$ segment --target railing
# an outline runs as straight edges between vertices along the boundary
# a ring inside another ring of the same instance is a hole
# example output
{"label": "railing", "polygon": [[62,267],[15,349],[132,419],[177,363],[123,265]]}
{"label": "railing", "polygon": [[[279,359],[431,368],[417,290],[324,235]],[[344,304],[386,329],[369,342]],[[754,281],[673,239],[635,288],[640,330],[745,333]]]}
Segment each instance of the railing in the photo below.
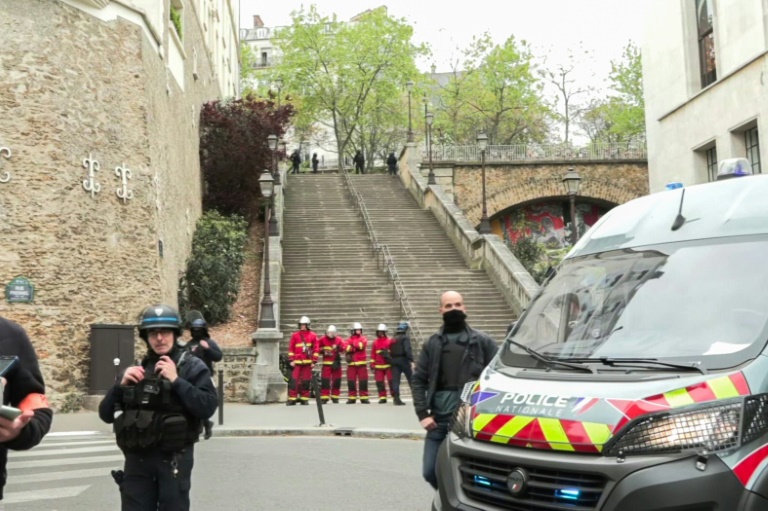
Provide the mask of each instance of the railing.
{"label": "railing", "polygon": [[345,170],[342,175],[351,200],[355,203],[364,221],[368,237],[371,243],[372,253],[376,256],[377,268],[386,270],[393,287],[393,299],[399,302],[401,316],[407,320],[412,331],[412,339],[416,342],[415,347],[422,346],[423,338],[417,322],[415,313],[412,308],[390,252],[388,246],[379,242],[362,195],[355,190]]}
{"label": "railing", "polygon": [[[501,162],[535,160],[628,160],[647,159],[647,149],[644,143],[598,143],[582,147],[576,147],[559,144],[555,145],[530,144],[508,145],[492,145],[487,147],[485,153],[485,162]],[[432,159],[439,161],[450,161],[477,162],[481,161],[481,154],[479,148],[475,145],[453,146],[438,146],[432,147]],[[423,161],[428,159],[427,150],[421,149]]]}

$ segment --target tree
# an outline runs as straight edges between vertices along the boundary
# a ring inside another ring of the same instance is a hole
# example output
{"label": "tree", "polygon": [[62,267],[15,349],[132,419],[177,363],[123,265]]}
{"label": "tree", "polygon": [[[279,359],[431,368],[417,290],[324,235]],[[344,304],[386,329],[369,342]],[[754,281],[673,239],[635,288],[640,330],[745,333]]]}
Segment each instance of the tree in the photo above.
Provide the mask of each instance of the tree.
{"label": "tree", "polygon": [[488,33],[475,37],[470,48],[465,51],[461,71],[455,66],[453,75],[446,86],[441,87],[439,94],[440,114],[437,125],[446,131],[449,136],[460,143],[474,143],[478,132],[484,131],[492,144],[510,144],[544,140],[548,133],[547,120],[550,114],[542,95],[543,85],[537,76],[532,52],[525,41],[518,42],[512,35],[501,45],[494,44]]}
{"label": "tree", "polygon": [[297,118],[299,124],[319,123],[330,127],[334,133],[341,166],[355,134],[359,135],[361,126],[372,123],[371,118],[382,111],[381,105],[387,102],[399,102],[402,95],[402,86],[408,79],[417,75],[414,59],[425,50],[411,43],[412,28],[403,21],[389,17],[384,9],[377,9],[367,12],[351,23],[340,23],[336,17],[321,16],[314,5],[308,9],[292,13],[292,24],[279,32],[274,42],[283,55],[273,72],[284,79],[285,90],[290,91],[300,98],[302,103]]}
{"label": "tree", "polygon": [[[555,114],[556,118],[564,124],[564,143],[569,145],[571,125],[578,119],[583,110],[578,103],[579,99],[591,91],[590,87],[579,84],[574,78],[575,72],[582,63],[577,60],[578,56],[569,51],[567,61],[542,70],[542,76],[557,89],[557,97],[556,104],[562,103],[562,110]],[[589,52],[578,50],[586,56]]]}
{"label": "tree", "polygon": [[258,179],[263,169],[271,169],[272,154],[267,144],[267,137],[271,134],[281,137],[293,113],[293,108],[289,103],[278,108],[273,102],[258,99],[253,96],[247,96],[241,99],[218,100],[205,103],[201,109],[200,120],[201,131],[200,150],[201,171],[204,184],[203,209],[208,210],[214,209],[226,215],[237,214],[246,216],[254,199],[260,196]]}

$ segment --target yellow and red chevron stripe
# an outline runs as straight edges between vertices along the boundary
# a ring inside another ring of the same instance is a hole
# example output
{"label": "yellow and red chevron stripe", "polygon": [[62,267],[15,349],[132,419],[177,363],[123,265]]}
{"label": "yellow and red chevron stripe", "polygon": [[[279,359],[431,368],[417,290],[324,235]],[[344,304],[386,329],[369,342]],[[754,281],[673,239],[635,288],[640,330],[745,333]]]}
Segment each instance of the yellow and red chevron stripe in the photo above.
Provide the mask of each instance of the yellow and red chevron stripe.
{"label": "yellow and red chevron stripe", "polygon": [[604,424],[540,417],[515,416],[498,414],[475,414],[472,425],[474,439],[506,444],[513,446],[556,450],[595,453],[601,452],[603,446],[611,436],[611,426]]}
{"label": "yellow and red chevron stripe", "polygon": [[683,406],[732,398],[751,394],[745,376],[740,372],[708,380],[697,384],[656,395],[640,400],[606,399],[606,401],[623,414],[623,418],[618,422],[614,431],[618,431],[627,423],[640,416],[650,413],[678,408]]}

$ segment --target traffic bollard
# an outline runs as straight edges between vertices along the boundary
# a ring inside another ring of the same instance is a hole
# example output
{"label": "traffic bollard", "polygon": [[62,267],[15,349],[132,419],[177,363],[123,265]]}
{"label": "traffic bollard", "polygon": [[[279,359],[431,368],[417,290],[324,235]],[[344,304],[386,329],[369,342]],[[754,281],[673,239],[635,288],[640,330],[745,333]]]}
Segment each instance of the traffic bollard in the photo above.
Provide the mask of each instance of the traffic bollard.
{"label": "traffic bollard", "polygon": [[319,426],[325,425],[325,422],[323,409],[320,386],[318,385],[319,375],[320,374],[314,373],[311,380],[315,396],[318,412],[320,422]]}
{"label": "traffic bollard", "polygon": [[218,373],[218,419],[218,423],[220,426],[223,425],[224,415],[224,393],[223,374],[223,370],[219,370]]}

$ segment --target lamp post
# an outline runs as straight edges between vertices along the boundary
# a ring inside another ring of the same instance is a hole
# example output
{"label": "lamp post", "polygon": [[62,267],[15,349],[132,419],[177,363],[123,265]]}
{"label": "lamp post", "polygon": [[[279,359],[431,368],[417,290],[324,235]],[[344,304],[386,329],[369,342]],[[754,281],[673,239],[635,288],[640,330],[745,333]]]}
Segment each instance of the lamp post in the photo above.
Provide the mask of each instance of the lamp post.
{"label": "lamp post", "polygon": [[428,115],[428,101],[426,93],[424,93],[423,100],[424,106],[425,134],[425,146],[426,146],[428,138],[427,113]]}
{"label": "lamp post", "polygon": [[276,135],[270,134],[267,138],[269,148],[271,152],[272,159],[271,164],[272,171],[275,185],[281,185],[280,175],[277,168],[276,159],[276,151],[278,144],[278,140]]}
{"label": "lamp post", "polygon": [[575,200],[579,190],[581,178],[577,172],[573,168],[569,168],[562,180],[569,198],[570,206],[570,212],[572,228],[572,242],[575,246],[579,238],[578,227],[576,219],[576,204]]}
{"label": "lamp post", "polygon": [[482,214],[479,227],[479,234],[491,234],[490,224],[487,212],[486,197],[486,184],[485,161],[485,152],[487,145],[487,135],[483,133],[477,134],[477,143],[481,153],[482,185]]}
{"label": "lamp post", "polygon": [[261,312],[259,320],[259,328],[276,328],[276,321],[274,311],[274,304],[271,298],[270,271],[269,260],[269,243],[270,235],[267,225],[268,221],[267,216],[272,217],[273,194],[274,180],[270,171],[264,170],[259,179],[259,184],[262,196],[269,199],[266,209],[265,220],[265,230],[264,259],[264,296],[261,303]]}
{"label": "lamp post", "polygon": [[435,175],[433,171],[432,156],[431,128],[433,123],[434,115],[430,111],[426,115],[426,120],[428,131],[428,144],[429,164],[428,185],[436,185]]}
{"label": "lamp post", "polygon": [[414,82],[410,80],[406,83],[406,87],[408,92],[408,135],[407,142],[411,143],[414,142],[414,134],[412,128],[411,102],[411,95],[414,84]]}
{"label": "lamp post", "polygon": [[277,103],[278,108],[280,108],[281,100],[281,90],[283,86],[284,82],[283,82],[282,78],[278,78],[274,81],[277,87],[278,92]]}

